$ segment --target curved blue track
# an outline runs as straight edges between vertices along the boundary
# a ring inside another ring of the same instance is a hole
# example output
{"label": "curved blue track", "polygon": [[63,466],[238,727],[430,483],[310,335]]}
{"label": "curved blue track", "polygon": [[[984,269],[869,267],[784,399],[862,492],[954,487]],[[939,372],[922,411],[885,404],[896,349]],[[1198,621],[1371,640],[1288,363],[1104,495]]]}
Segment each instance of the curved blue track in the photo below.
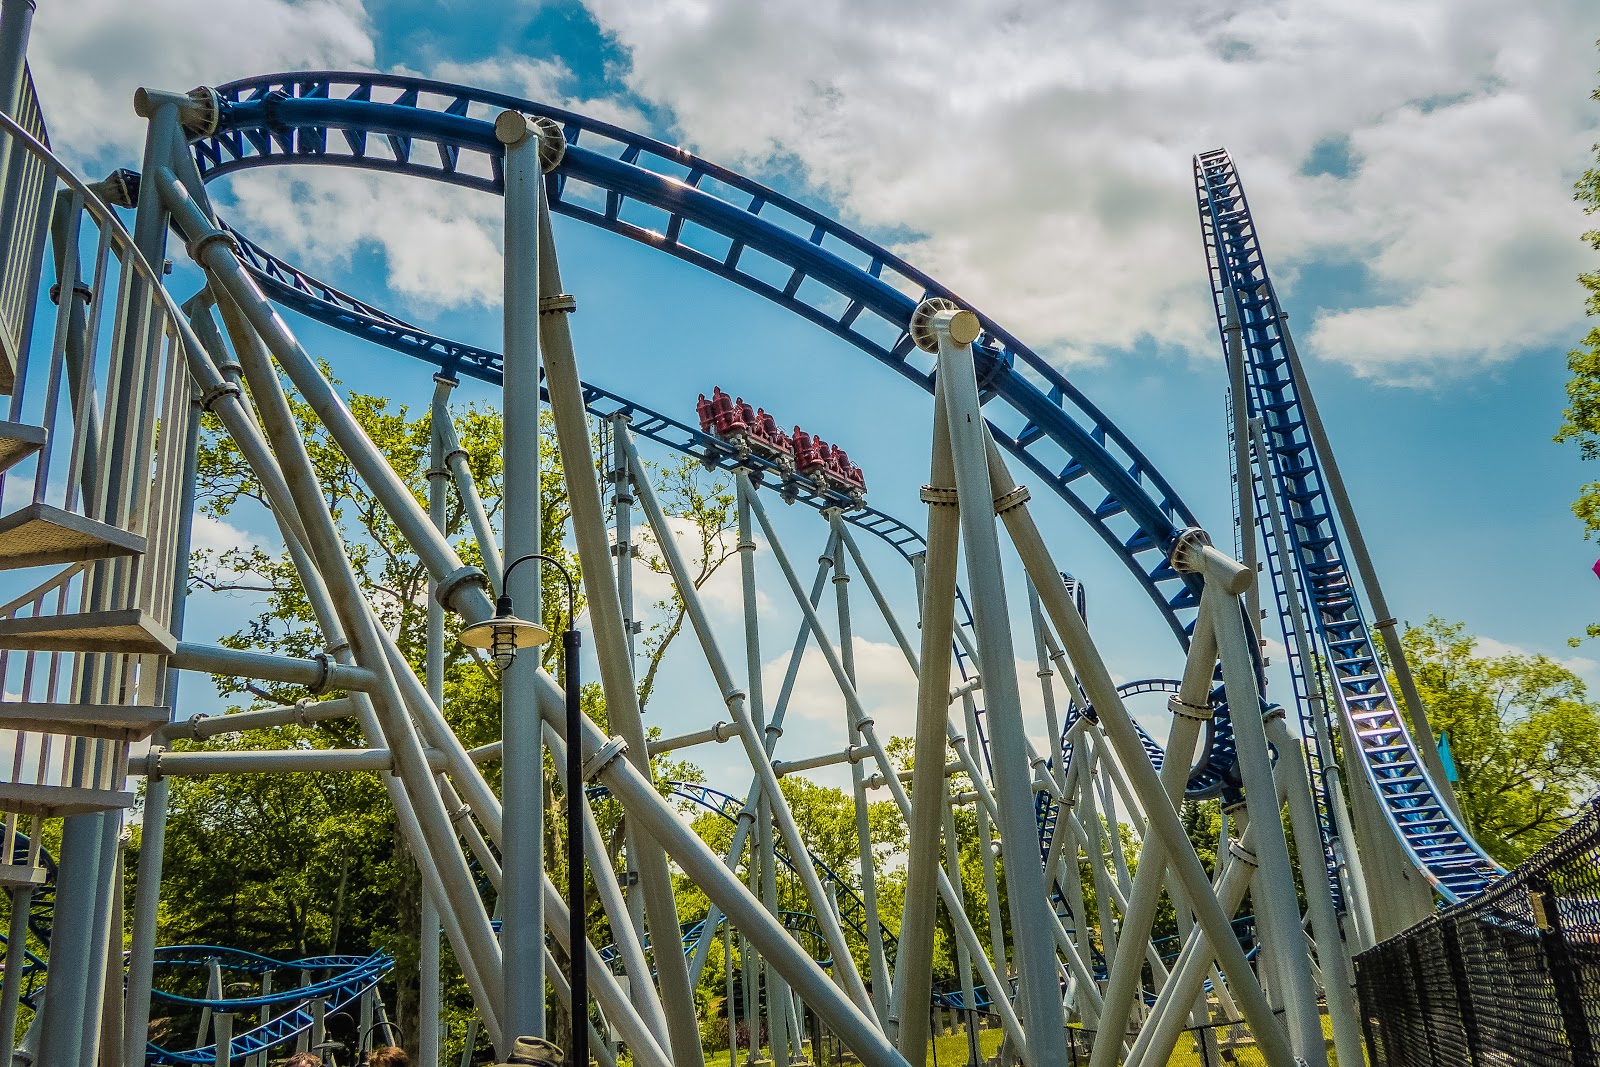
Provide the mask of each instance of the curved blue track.
{"label": "curved blue track", "polygon": [[[1316,453],[1306,429],[1299,388],[1287,356],[1283,313],[1268,273],[1241,183],[1229,154],[1219,149],[1195,156],[1194,167],[1199,210],[1224,354],[1228,352],[1226,305],[1231,293],[1239,311],[1251,417],[1262,419],[1271,469],[1260,473],[1263,485],[1277,494],[1289,528],[1292,560],[1278,560],[1271,531],[1265,529],[1280,614],[1303,611],[1320,639],[1338,701],[1355,727],[1353,739],[1346,730],[1346,750],[1355,747],[1387,820],[1409,857],[1445,900],[1452,903],[1479,893],[1500,870],[1446,805],[1424,767],[1388,683],[1345,560],[1341,537]],[[1281,578],[1283,566],[1294,567],[1305,604],[1288,602]],[[1297,691],[1315,671],[1314,665],[1297,665]],[[1286,641],[1296,661],[1286,625]]]}
{"label": "curved blue track", "polygon": [[[276,302],[330,327],[438,366],[446,375],[464,375],[495,385],[502,385],[501,354],[431,333],[308,274],[232,230],[238,244],[240,257],[265,294]],[[632,432],[725,469],[748,465],[782,483],[784,473],[758,455],[736,456],[725,443],[686,424],[589,383],[582,383],[585,404],[592,417],[602,420],[618,413],[628,416]],[[817,509],[838,507],[850,523],[884,539],[906,559],[923,549],[923,537],[902,522],[874,509],[860,507],[834,490],[817,492],[806,488],[797,497]],[[1197,798],[1212,795],[1221,787],[1221,776],[1233,764],[1232,736],[1224,708],[1208,733],[1207,756],[1190,782],[1189,794]],[[1168,620],[1178,627],[1175,604],[1187,591],[1166,607]],[[965,655],[957,648],[957,664],[966,676]],[[1124,558],[1130,560],[1140,551],[1123,546]],[[959,609],[966,615],[966,600],[958,590]],[[225,172],[222,167],[212,167],[207,176]],[[728,173],[702,163],[719,174]],[[291,153],[284,161],[300,159]]]}
{"label": "curved blue track", "polygon": [[[328,164],[415,175],[492,193],[501,191],[502,146],[493,137],[492,118],[508,108],[549,117],[564,126],[567,154],[549,183],[552,210],[650,245],[751,290],[827,329],[930,391],[932,358],[916,349],[908,334],[910,316],[923,297],[954,294],[887,250],[784,195],[675,147],[566,111],[501,94],[419,79],[364,73],[312,72],[262,76],[220,86],[221,112],[217,132],[193,142],[195,158],[205,180],[243,169],[283,163]],[[997,440],[1066,501],[1128,565],[1183,643],[1197,603],[1195,591],[1169,565],[1166,557],[1179,531],[1195,524],[1192,514],[1132,442],[1050,364],[980,313],[986,331],[977,346],[980,383]],[[463,369],[480,354],[454,352]],[[481,369],[499,370],[491,357]]]}
{"label": "curved blue track", "polygon": [[[233,1036],[228,1050],[233,1061],[274,1048],[313,1026],[311,999],[320,997],[326,1004],[327,1016],[355,1003],[391,970],[394,960],[384,951],[368,956],[329,956],[283,961],[242,950],[205,945],[183,945],[157,948],[155,956],[156,967],[206,967],[212,959],[218,960],[224,971],[257,975],[269,970],[300,973],[331,972],[328,977],[302,986],[287,987],[273,994],[222,999],[191,998],[153,989],[155,999],[188,1006],[234,1012],[243,1011],[258,1012],[267,1005],[295,1005],[268,1022]],[[215,1064],[217,1060],[216,1044],[188,1050],[174,1050],[148,1043],[145,1062],[156,1065]]]}

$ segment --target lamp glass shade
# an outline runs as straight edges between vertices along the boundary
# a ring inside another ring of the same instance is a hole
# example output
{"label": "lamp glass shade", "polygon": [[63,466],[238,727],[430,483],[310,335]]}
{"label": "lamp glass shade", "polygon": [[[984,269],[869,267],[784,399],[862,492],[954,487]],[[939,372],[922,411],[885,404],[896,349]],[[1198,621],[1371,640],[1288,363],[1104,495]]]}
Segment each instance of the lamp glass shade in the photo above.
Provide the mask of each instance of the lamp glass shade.
{"label": "lamp glass shade", "polygon": [[499,647],[525,648],[539,646],[547,643],[551,637],[550,631],[539,624],[513,616],[491,618],[464,628],[457,638],[464,646],[493,651],[499,637]]}

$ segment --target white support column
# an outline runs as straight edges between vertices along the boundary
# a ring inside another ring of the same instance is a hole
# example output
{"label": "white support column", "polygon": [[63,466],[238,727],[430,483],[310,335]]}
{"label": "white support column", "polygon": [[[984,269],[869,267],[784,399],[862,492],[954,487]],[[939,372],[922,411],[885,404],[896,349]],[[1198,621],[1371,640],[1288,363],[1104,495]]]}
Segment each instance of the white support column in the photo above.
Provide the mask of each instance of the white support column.
{"label": "white support column", "polygon": [[[633,563],[637,549],[633,542],[632,506],[634,502],[630,473],[625,450],[617,443],[627,435],[631,419],[626,412],[618,412],[608,418],[611,435],[610,464],[604,475],[614,488],[613,518],[615,533],[612,549],[616,556],[615,573],[630,674],[633,674],[636,636],[644,625],[635,618]],[[636,937],[643,941],[646,935],[644,896],[639,885],[638,846],[631,834],[626,838],[624,875],[629,915]],[[699,974],[699,967],[690,965],[690,984],[694,984]]]}
{"label": "white support column", "polygon": [[[627,757],[646,778],[651,775],[647,741],[625,635],[588,422],[568,318],[577,303],[562,291],[550,212],[539,187],[541,329],[552,413],[567,487],[573,529],[609,723],[628,746]],[[672,1059],[677,1067],[702,1067],[703,1055],[686,961],[679,949],[679,927],[671,873],[662,845],[629,821],[632,866],[638,871],[652,943],[673,948],[655,953],[657,979],[667,1012]],[[649,494],[649,485],[620,425],[613,446],[629,450],[631,470],[643,493]],[[546,128],[547,167],[555,166],[560,129],[551,121]],[[656,526],[664,550],[676,547],[665,521]],[[686,602],[692,600],[692,584],[684,593]]]}
{"label": "white support column", "polygon": [[[872,994],[874,1006],[881,1021],[887,1019],[891,992],[891,982],[884,949],[877,899],[877,882],[865,782],[865,769],[859,761],[851,760],[851,772],[862,895],[865,904],[869,963],[873,983]],[[836,556],[834,582],[839,629],[838,636],[841,664],[851,686],[856,684],[853,633],[848,594],[849,583],[848,554],[840,552]],[[847,745],[853,749],[861,743],[861,726],[846,712]],[[828,513],[831,525],[841,523],[837,509]]]}
{"label": "white support column", "polygon": [[[967,574],[974,590],[972,608],[983,675],[1001,838],[1016,847],[1036,836],[1032,776],[1017,677],[998,533],[994,519],[995,499],[985,452],[985,426],[979,403],[971,343],[977,339],[981,325],[970,311],[940,310],[930,316],[944,389],[957,496],[961,503],[961,528]],[[1038,864],[1011,862],[1007,868],[1008,901],[1019,980],[1019,1000],[1029,1033],[1025,1058],[1031,1067],[1065,1067],[1067,1058],[1053,944],[1035,932],[1049,929],[1056,920],[1049,906],[1042,869]]]}
{"label": "white support column", "polygon": [[[520,112],[506,111],[495,120],[496,136],[504,147],[505,254],[504,263],[503,559],[508,566],[520,557],[544,550],[540,525],[539,264],[539,202],[543,179],[540,132]],[[501,1013],[506,1042],[519,1035],[545,1036],[544,912],[543,895],[544,754],[538,720],[531,703],[532,681],[541,668],[539,655],[523,654],[502,669],[502,897],[504,908],[501,929],[504,1001]],[[521,616],[542,623],[542,570],[537,562],[514,570],[498,592],[511,597]]]}
{"label": "white support column", "polygon": [[[766,707],[758,622],[754,531],[751,524],[748,473],[742,467],[737,472],[735,489],[747,683],[747,704],[753,725],[763,733],[766,725]],[[752,852],[754,886],[771,915],[778,918],[775,853],[772,831],[771,800],[764,794],[758,801],[755,824],[756,846]],[[763,968],[771,1054],[778,1067],[787,1067],[790,1057],[788,1014],[780,1006],[788,994],[782,978],[773,967]],[[661,536],[673,536],[669,530]]]}
{"label": "white support column", "polygon": [[[1236,987],[1238,1002],[1270,1067],[1287,1067],[1294,1057],[1285,1031],[1268,1006],[1245,955],[1232,936],[1230,921],[1211,892],[1211,883],[1170,800],[1165,794],[1112,679],[1083,622],[1059,582],[1046,584],[1049,577],[1059,573],[1041,534],[1024,503],[1019,501],[1001,514],[1027,571],[1035,578],[1047,616],[1060,637],[1086,695],[1100,716],[1102,727],[1121,761],[1130,786],[1145,812],[1151,840],[1161,839],[1170,856],[1170,872],[1195,909],[1200,928],[1216,943],[1225,974]],[[1004,496],[1017,488],[992,437],[987,440],[988,457],[995,491]]]}
{"label": "white support column", "polygon": [[[1273,947],[1292,1046],[1296,1055],[1311,1067],[1326,1067],[1328,1061],[1300,918],[1294,879],[1260,707],[1260,697],[1249,644],[1254,636],[1247,631],[1238,600],[1221,598],[1210,605],[1238,753],[1238,764],[1250,808],[1261,870],[1256,878],[1253,897],[1264,944]],[[1208,582],[1223,581],[1232,562],[1208,547],[1196,544],[1188,555],[1203,568]]]}
{"label": "white support column", "polygon": [[1295,839],[1296,853],[1323,982],[1324,992],[1339,1061],[1347,1063],[1361,1063],[1364,1045],[1354,991],[1354,978],[1331,895],[1314,803],[1310,790],[1306,764],[1299,740],[1290,736],[1281,709],[1266,722],[1266,739],[1276,748],[1280,765],[1288,771],[1278,776],[1284,783]]}
{"label": "white support column", "polygon": [[[907,883],[896,966],[894,1023],[898,1026],[898,1047],[908,1060],[919,1064],[925,1056],[929,1034],[929,1012],[924,1009],[930,998],[939,879],[938,862],[939,835],[949,792],[943,769],[947,727],[960,525],[943,411],[943,381],[935,388],[933,438],[929,487],[923,491],[928,505],[928,540],[922,568],[920,654],[911,665],[917,676],[917,712],[908,831]],[[1003,999],[1005,990],[993,990],[990,995]],[[887,605],[878,600],[888,619]],[[1003,956],[997,963],[1003,974]]]}
{"label": "white support column", "polygon": [[[418,1019],[417,1050],[420,1067],[440,1067],[441,978],[440,973],[440,921],[437,903],[425,885],[421,891],[418,962]],[[444,432],[451,418],[446,399],[456,383],[453,379],[436,375],[434,399],[431,406],[430,463],[428,474],[429,517],[435,528],[443,533],[446,527],[450,473],[446,465],[446,437]],[[429,698],[441,709],[444,705],[445,623],[444,606],[437,598],[438,582],[429,577],[426,630],[425,677]],[[259,1067],[267,1067],[264,1051]]]}

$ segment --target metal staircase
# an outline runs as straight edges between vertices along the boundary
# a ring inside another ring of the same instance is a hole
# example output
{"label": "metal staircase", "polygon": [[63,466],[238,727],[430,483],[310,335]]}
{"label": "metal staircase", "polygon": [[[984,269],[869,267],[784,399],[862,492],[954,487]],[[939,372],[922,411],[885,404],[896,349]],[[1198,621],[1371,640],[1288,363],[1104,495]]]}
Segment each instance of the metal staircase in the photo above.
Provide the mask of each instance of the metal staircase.
{"label": "metal staircase", "polygon": [[0,392],[9,396],[0,427],[0,692],[0,744],[10,742],[10,758],[0,760],[0,811],[63,817],[129,806],[134,796],[124,788],[128,746],[167,721],[166,659],[177,647],[171,634],[175,578],[187,554],[183,472],[198,413],[180,348],[179,312],[126,229],[97,194],[50,154],[30,83],[18,111],[23,125],[0,121],[7,173],[0,222]]}

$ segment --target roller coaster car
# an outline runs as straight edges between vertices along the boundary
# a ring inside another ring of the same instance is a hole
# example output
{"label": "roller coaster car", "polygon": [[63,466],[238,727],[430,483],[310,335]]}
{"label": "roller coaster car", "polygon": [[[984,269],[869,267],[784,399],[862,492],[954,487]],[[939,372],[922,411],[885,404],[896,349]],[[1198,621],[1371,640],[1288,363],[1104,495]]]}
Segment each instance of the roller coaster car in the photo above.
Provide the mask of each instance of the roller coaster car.
{"label": "roller coaster car", "polygon": [[703,393],[699,396],[696,406],[702,431],[713,435],[729,443],[741,455],[754,454],[775,464],[786,475],[794,471],[794,449],[789,437],[779,429],[773,417],[762,409],[752,407],[741,398],[734,398],[715,387],[709,400]]}
{"label": "roller coaster car", "polygon": [[831,488],[850,497],[857,506],[863,505],[865,494],[864,477],[860,468],[851,464],[845,451],[805,432],[796,426],[793,433],[795,468],[800,475],[809,479],[823,490]]}
{"label": "roller coaster car", "polygon": [[795,427],[792,435],[783,433],[771,414],[715,387],[710,397],[700,394],[695,405],[701,431],[729,445],[739,457],[758,456],[777,467],[782,478],[784,498],[791,502],[808,481],[817,491],[830,491],[849,498],[856,507],[864,506],[866,487],[861,468],[851,463],[845,451]]}

